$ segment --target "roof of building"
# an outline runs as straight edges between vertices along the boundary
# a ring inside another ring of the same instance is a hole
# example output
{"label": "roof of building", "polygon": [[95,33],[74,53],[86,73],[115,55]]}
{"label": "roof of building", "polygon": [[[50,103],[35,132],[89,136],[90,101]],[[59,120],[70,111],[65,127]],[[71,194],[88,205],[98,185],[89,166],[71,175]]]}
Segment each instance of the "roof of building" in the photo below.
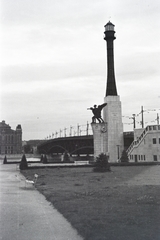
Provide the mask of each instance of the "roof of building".
{"label": "roof of building", "polygon": [[0,128],[7,128],[11,129],[11,128],[8,123],[7,125],[4,120],[1,122],[0,123]]}
{"label": "roof of building", "polygon": [[4,120],[1,122],[0,123],[0,133],[4,132],[5,134],[8,133],[12,133],[16,132],[16,130],[23,130],[22,129],[20,124],[18,124],[16,128],[17,129],[15,130],[12,129],[11,128],[8,123],[7,125]]}

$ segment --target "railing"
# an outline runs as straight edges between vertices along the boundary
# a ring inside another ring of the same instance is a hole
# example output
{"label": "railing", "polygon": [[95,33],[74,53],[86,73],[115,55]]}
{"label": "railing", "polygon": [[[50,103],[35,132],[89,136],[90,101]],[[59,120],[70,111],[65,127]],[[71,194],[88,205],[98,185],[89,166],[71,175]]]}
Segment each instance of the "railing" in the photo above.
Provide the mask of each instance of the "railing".
{"label": "railing", "polygon": [[66,127],[63,129],[59,129],[61,130],[54,132],[56,133],[48,134],[50,135],[45,138],[47,140],[57,138],[65,137],[76,136],[87,135],[91,135],[93,134],[92,129],[90,126],[90,125],[87,121],[87,124],[83,124],[81,125],[77,124],[77,126],[71,126],[67,128]]}

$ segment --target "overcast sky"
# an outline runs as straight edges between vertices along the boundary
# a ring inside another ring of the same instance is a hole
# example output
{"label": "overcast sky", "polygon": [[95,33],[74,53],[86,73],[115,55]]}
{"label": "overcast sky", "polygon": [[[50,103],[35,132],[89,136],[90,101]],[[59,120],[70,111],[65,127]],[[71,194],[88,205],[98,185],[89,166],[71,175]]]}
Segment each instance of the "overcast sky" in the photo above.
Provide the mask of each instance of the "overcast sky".
{"label": "overcast sky", "polygon": [[[126,118],[141,112],[141,105],[146,110],[156,110],[143,113],[146,124],[157,124],[155,120],[158,112],[160,115],[160,0],[114,0],[110,1],[106,0],[37,0],[1,0],[1,31],[2,35],[1,48],[1,114],[0,121],[5,120],[14,130],[18,124],[22,124],[23,140],[36,139],[43,139],[61,129],[74,127],[73,131],[77,131],[77,124],[84,125],[91,122],[92,113],[86,109],[96,104],[102,104],[105,96],[107,72],[106,43],[103,39],[104,26],[109,20],[115,25],[116,37],[114,44],[115,72],[118,94],[121,98],[124,131],[133,130],[132,119]],[[141,120],[140,115],[135,119],[139,122]],[[82,125],[81,129],[86,128]],[[138,123],[137,127],[141,127]]]}

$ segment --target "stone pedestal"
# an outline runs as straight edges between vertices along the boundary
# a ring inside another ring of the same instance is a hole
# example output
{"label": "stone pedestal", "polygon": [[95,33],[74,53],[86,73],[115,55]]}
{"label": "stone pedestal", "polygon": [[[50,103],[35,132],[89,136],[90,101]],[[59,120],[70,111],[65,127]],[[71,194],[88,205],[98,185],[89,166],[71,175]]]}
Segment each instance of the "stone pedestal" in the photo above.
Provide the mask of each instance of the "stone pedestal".
{"label": "stone pedestal", "polygon": [[93,132],[94,151],[94,157],[95,161],[97,156],[98,157],[101,153],[103,153],[107,155],[108,155],[108,128],[107,123],[91,123],[92,128]]}

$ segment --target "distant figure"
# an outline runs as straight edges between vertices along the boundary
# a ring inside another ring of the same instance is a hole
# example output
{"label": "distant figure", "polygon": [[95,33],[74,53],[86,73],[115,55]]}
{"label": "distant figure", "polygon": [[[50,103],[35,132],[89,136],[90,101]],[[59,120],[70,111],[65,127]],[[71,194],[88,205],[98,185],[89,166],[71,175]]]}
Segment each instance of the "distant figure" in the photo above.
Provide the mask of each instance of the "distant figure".
{"label": "distant figure", "polygon": [[86,110],[92,110],[93,115],[92,119],[92,123],[96,123],[96,119],[97,119],[99,123],[104,122],[104,121],[101,116],[101,112],[103,108],[108,104],[106,103],[105,103],[101,105],[98,105],[98,108],[97,105],[94,105],[93,109],[92,107],[91,107]]}

